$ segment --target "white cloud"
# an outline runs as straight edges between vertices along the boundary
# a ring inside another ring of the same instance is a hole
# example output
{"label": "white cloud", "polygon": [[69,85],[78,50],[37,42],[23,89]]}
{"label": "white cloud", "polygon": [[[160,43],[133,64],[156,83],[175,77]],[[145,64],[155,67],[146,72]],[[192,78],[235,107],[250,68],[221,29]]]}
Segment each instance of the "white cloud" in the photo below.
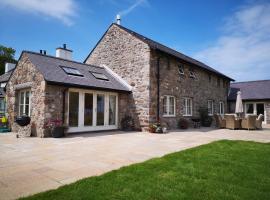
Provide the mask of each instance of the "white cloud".
{"label": "white cloud", "polygon": [[46,17],[49,17],[57,19],[63,22],[64,24],[68,25],[72,25],[73,23],[72,19],[75,15],[75,11],[77,7],[74,1],[75,0],[0,0],[0,5],[9,7],[14,8],[18,10],[30,13],[38,14],[42,15]]}
{"label": "white cloud", "polygon": [[223,28],[223,33],[214,43],[205,49],[195,54],[194,57],[230,76],[238,81],[249,80],[270,79],[270,3],[263,3],[265,4],[250,5],[242,7],[230,17],[226,19]]}
{"label": "white cloud", "polygon": [[146,0],[136,0],[132,5],[127,8],[123,10],[118,13],[120,16],[124,16],[129,14],[131,12],[137,7],[144,4],[148,4],[148,1]]}

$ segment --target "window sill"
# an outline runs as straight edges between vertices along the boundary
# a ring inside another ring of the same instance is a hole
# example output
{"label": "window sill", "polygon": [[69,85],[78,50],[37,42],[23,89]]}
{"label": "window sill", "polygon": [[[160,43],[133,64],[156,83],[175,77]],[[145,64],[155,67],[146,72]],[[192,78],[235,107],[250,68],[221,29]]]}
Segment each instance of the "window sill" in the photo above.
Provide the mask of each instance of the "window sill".
{"label": "window sill", "polygon": [[164,115],[162,116],[167,118],[170,117],[176,117],[176,115]]}

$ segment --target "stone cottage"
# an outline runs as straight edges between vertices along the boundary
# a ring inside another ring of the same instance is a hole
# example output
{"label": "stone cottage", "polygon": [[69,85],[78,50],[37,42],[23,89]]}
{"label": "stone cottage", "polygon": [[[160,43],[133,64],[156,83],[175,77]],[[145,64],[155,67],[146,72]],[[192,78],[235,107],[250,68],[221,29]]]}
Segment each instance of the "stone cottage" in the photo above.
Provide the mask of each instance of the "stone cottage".
{"label": "stone cottage", "polygon": [[234,113],[235,111],[235,106],[237,94],[238,91],[241,91],[241,95],[243,103],[244,114],[246,115],[251,114],[257,114],[255,115],[263,114],[264,116],[263,123],[266,124],[270,124],[270,80],[257,80],[259,81],[255,81],[239,82],[231,83],[228,99],[228,108],[229,112]]}
{"label": "stone cottage", "polygon": [[[122,26],[113,23],[108,29],[83,63],[72,61],[72,51],[64,46],[56,49],[56,56],[45,55],[43,51],[39,53],[23,51],[17,64],[6,86],[9,118],[12,130],[21,133],[34,135],[42,137],[48,136],[48,131],[45,125],[51,119],[61,119],[68,127],[68,132],[78,132],[119,129],[121,120],[126,116],[131,116],[134,121],[136,130],[147,130],[149,124],[159,121],[167,124],[168,128],[177,128],[177,122],[181,117],[190,118],[198,116],[198,108],[207,106],[209,114],[218,113],[223,114],[227,108],[227,96],[231,78],[200,62],[130,30]],[[24,128],[20,127],[14,122],[17,116],[30,115],[31,123]]]}

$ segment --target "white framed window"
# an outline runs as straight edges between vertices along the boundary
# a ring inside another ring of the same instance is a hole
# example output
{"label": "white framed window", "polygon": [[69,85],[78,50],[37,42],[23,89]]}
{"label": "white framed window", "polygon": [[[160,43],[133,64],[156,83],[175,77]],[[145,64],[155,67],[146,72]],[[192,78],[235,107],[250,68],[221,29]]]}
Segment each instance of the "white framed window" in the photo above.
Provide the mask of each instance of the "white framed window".
{"label": "white framed window", "polygon": [[193,105],[192,98],[186,98],[188,97],[184,98],[184,114],[182,115],[187,116],[192,116],[192,109]]}
{"label": "white framed window", "polygon": [[209,100],[207,101],[208,115],[211,116],[212,116],[214,112],[214,107],[213,100]]}
{"label": "white framed window", "polygon": [[182,65],[178,65],[178,70],[180,75],[184,75],[184,67]]}
{"label": "white framed window", "polygon": [[31,104],[30,102],[31,94],[30,90],[23,90],[19,92],[19,116],[25,115],[30,116],[30,108]]}
{"label": "white framed window", "polygon": [[224,103],[225,102],[221,101],[219,103],[219,114],[222,115],[224,114]]}
{"label": "white framed window", "polygon": [[174,117],[175,115],[175,97],[173,96],[165,95],[163,99],[163,116],[166,117]]}
{"label": "white framed window", "polygon": [[195,73],[193,69],[190,69],[189,72],[189,77],[192,78],[196,78],[196,77]]}

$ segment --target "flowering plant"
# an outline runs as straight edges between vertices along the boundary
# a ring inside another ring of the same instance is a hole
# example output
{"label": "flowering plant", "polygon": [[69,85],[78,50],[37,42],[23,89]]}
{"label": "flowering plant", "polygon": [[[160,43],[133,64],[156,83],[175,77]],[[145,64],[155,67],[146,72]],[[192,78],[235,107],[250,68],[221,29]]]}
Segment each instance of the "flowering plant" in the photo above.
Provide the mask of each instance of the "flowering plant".
{"label": "flowering plant", "polygon": [[52,129],[56,127],[62,127],[63,125],[62,120],[58,119],[49,119],[45,124],[45,128]]}

